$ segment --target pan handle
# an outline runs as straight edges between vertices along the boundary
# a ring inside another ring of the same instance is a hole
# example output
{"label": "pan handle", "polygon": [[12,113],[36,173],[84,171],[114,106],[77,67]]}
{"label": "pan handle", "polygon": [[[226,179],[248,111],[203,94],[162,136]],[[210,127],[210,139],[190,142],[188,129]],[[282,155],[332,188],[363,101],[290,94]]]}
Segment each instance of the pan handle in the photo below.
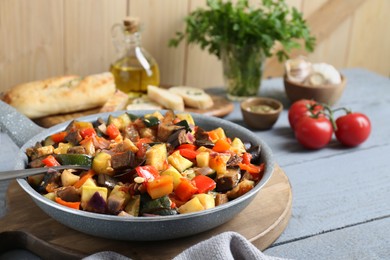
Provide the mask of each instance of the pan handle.
{"label": "pan handle", "polygon": [[36,124],[27,117],[19,112],[11,106],[0,100],[0,130],[6,133],[18,147],[22,147],[24,143],[25,143],[34,136],[43,131],[44,129]]}

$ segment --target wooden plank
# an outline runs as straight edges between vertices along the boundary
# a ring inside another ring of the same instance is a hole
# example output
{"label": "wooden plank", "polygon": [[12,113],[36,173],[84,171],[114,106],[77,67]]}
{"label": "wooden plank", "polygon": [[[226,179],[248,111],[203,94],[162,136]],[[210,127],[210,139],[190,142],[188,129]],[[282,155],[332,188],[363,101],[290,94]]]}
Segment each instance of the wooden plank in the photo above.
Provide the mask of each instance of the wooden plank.
{"label": "wooden plank", "polygon": [[12,0],[1,0],[0,6],[0,92],[18,84],[25,82],[62,74],[64,66],[63,61],[63,1],[38,0],[34,1]]}
{"label": "wooden plank", "polygon": [[388,259],[390,252],[390,237],[388,233],[388,228],[390,225],[390,217],[376,220],[348,227],[342,229],[312,237],[305,238],[289,243],[275,246],[264,251],[265,254],[273,256],[291,259],[314,259],[318,260],[339,259]]}
{"label": "wooden plank", "polygon": [[389,19],[390,1],[386,0],[378,0],[374,1],[366,1],[362,7],[363,8],[358,9],[355,15],[354,14],[353,26],[350,37],[350,47],[348,50],[348,60],[346,65],[349,67],[363,67],[377,72],[386,76],[390,76],[390,24]]}
{"label": "wooden plank", "polygon": [[129,10],[131,15],[140,17],[141,21],[144,25],[144,31],[142,32],[143,46],[156,60],[159,65],[161,82],[162,85],[182,85],[184,80],[185,58],[185,44],[182,44],[176,48],[168,47],[169,39],[173,38],[176,31],[183,30],[184,26],[183,19],[188,10],[188,0],[183,0],[179,1],[175,0],[156,1],[152,0],[131,0]]}
{"label": "wooden plank", "polygon": [[65,34],[64,37],[65,47],[65,65],[64,74],[76,74],[84,76],[86,75],[108,71],[112,61],[116,59],[116,54],[111,39],[111,35],[110,31],[113,24],[121,22],[126,15],[127,9],[127,0],[117,0],[114,5],[113,2],[108,0],[88,0],[82,1],[74,0],[64,1],[65,12],[64,19]]}

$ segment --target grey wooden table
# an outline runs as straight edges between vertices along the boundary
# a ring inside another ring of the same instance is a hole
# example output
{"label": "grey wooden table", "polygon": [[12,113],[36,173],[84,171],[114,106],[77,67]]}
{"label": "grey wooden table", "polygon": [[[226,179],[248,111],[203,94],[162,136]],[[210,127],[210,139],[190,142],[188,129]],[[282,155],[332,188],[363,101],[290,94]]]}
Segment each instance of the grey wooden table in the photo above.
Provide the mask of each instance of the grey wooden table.
{"label": "grey wooden table", "polygon": [[[292,216],[287,228],[279,238],[265,253],[274,256],[296,259],[390,259],[390,95],[390,79],[362,69],[349,69],[342,71],[348,79],[347,87],[342,97],[335,106],[346,106],[357,112],[363,112],[371,118],[372,130],[370,138],[360,146],[355,148],[346,148],[338,144],[334,138],[327,148],[316,151],[305,150],[297,143],[288,125],[287,110],[290,104],[285,96],[282,79],[265,80],[262,85],[260,95],[277,98],[284,103],[285,109],[272,130],[256,132],[272,149],[277,162],[282,167],[289,178],[293,189],[293,201]],[[14,168],[12,158],[19,149],[5,133],[0,133],[0,171]],[[226,119],[245,126],[237,103],[234,111]],[[4,209],[4,196],[7,185],[0,182],[0,216]]]}

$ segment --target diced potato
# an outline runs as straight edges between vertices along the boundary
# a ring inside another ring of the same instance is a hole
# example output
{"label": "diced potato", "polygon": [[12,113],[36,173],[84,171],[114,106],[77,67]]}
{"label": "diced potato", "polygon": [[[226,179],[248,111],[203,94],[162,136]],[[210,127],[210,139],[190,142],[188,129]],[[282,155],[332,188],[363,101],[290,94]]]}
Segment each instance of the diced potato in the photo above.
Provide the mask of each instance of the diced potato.
{"label": "diced potato", "polygon": [[212,150],[206,147],[202,146],[200,146],[196,151],[199,153],[204,152],[208,152],[209,154],[211,150],[212,152]]}
{"label": "diced potato", "polygon": [[82,142],[81,146],[83,146],[86,152],[86,154],[93,156],[94,155],[96,150],[95,151],[95,146],[93,140],[91,139],[87,140],[86,142]]}
{"label": "diced potato", "polygon": [[210,153],[208,152],[199,152],[201,153],[197,154],[196,158],[197,166],[200,167],[208,167],[209,165],[209,161]]}
{"label": "diced potato", "polygon": [[55,201],[56,194],[54,193],[56,192],[50,192],[44,195],[42,195],[50,200]]}
{"label": "diced potato", "polygon": [[195,197],[193,198],[178,208],[179,213],[182,214],[194,212],[201,211],[205,209],[199,199],[200,198]]}
{"label": "diced potato", "polygon": [[74,125],[77,129],[80,129],[93,128],[93,126],[91,122],[77,121],[76,122],[75,120]]}
{"label": "diced potato", "polygon": [[72,173],[72,171],[66,169],[66,170],[63,171],[61,175],[61,181],[63,186],[65,187],[70,186],[76,183],[80,178],[79,176]]}
{"label": "diced potato", "polygon": [[97,153],[92,162],[92,169],[98,174],[102,174],[113,175],[114,173],[114,171],[112,167],[111,166],[111,155],[107,153],[103,152],[98,152],[100,153]]}
{"label": "diced potato", "polygon": [[54,153],[54,147],[51,145],[47,145],[49,146],[45,146],[38,148],[37,147],[38,157],[39,157],[52,154]]}
{"label": "diced potato", "polygon": [[217,154],[219,155],[211,156],[210,155],[209,166],[209,167],[216,171],[218,175],[219,174],[224,174],[226,171],[226,165],[229,159],[230,159],[230,155],[228,154]]}
{"label": "diced potato", "polygon": [[72,147],[72,144],[70,143],[63,143],[61,142],[57,145],[59,146],[55,149],[54,150],[54,154],[66,154],[68,150],[68,149]]}
{"label": "diced potato", "polygon": [[119,185],[116,185],[111,192],[108,197],[107,202],[108,211],[113,214],[115,214],[123,210],[125,207],[130,198],[130,194],[122,189],[123,186]]}
{"label": "diced potato", "polygon": [[131,197],[125,208],[125,212],[132,216],[137,217],[139,215],[140,205],[140,195],[135,195]]}
{"label": "diced potato", "polygon": [[82,187],[85,186],[95,187],[97,186],[95,182],[92,178],[88,178],[84,183],[82,186]]}
{"label": "diced potato", "polygon": [[215,201],[213,195],[209,194],[204,194],[205,193],[201,194],[197,194],[193,196],[197,198],[198,198],[201,204],[203,205],[204,209],[214,208],[215,206]]}
{"label": "diced potato", "polygon": [[178,185],[180,182],[180,178],[184,177],[172,166],[169,166],[169,168],[165,170],[165,171],[161,173],[162,177],[164,175],[168,175],[172,176],[173,180],[173,188],[175,189]]}
{"label": "diced potato", "polygon": [[98,192],[101,197],[106,201],[107,201],[108,190],[104,187],[100,187],[94,186],[96,187],[90,186],[85,186],[83,185],[81,189],[81,207],[84,208],[86,207],[88,203],[91,198],[95,193],[96,192]]}
{"label": "diced potato", "polygon": [[190,168],[190,167],[194,164],[189,160],[180,155],[180,151],[176,151],[169,156],[168,157],[168,163],[174,167],[180,172],[182,172],[186,169]]}
{"label": "diced potato", "polygon": [[152,146],[151,148],[146,151],[146,164],[154,166],[158,171],[162,171],[166,169],[167,163],[167,151],[165,142],[160,144],[157,144]]}
{"label": "diced potato", "polygon": [[125,129],[131,122],[131,120],[128,114],[127,113],[123,113],[125,114],[122,114],[118,116],[118,120],[120,121],[120,127],[117,129],[121,130]]}
{"label": "diced potato", "polygon": [[130,139],[126,138],[123,141],[123,146],[125,150],[129,150],[133,152],[133,153],[137,153],[139,149],[137,147]]}
{"label": "diced potato", "polygon": [[231,144],[231,146],[230,150],[237,154],[242,154],[246,152],[245,146],[241,140],[242,139],[240,139],[236,137],[237,138],[234,138]]}

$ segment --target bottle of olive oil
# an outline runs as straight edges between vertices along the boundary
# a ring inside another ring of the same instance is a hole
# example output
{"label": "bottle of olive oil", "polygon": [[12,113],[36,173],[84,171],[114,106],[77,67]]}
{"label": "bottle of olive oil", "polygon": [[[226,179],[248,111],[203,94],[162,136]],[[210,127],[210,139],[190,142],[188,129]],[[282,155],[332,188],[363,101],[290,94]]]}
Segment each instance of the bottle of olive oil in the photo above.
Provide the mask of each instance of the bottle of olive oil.
{"label": "bottle of olive oil", "polygon": [[159,86],[160,82],[160,74],[158,65],[155,60],[141,45],[141,39],[139,19],[132,17],[128,17],[124,19],[123,24],[115,24],[112,29],[113,42],[119,54],[119,58],[111,64],[110,71],[114,76],[117,89],[130,94],[139,94],[146,93],[148,84],[149,85]]}

